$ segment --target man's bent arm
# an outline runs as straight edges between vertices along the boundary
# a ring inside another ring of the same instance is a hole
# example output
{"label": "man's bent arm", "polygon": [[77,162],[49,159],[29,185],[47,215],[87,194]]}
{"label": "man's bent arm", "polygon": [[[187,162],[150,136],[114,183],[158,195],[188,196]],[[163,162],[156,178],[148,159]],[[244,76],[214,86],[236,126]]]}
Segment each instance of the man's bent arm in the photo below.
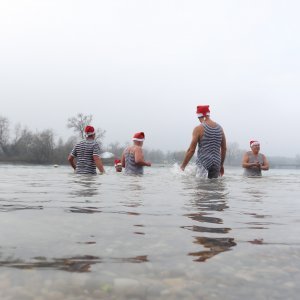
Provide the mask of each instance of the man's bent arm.
{"label": "man's bent arm", "polygon": [[266,157],[265,156],[264,154],[263,156],[263,163],[261,167],[261,169],[265,171],[269,170],[269,163]]}
{"label": "man's bent arm", "polygon": [[260,166],[257,164],[259,163],[249,163],[249,156],[246,152],[243,157],[242,163],[242,167],[245,168],[251,168]]}
{"label": "man's bent arm", "polygon": [[97,155],[93,155],[93,159],[96,165],[96,166],[100,172],[100,173],[104,173],[105,172],[102,162],[101,158]]}
{"label": "man's bent arm", "polygon": [[143,151],[142,151],[141,147],[137,147],[134,154],[135,156],[135,163],[140,166],[146,166],[150,167],[151,165],[151,163],[150,162],[146,162],[144,159]]}
{"label": "man's bent arm", "polygon": [[74,157],[71,155],[69,155],[68,158],[68,160],[73,169],[76,170],[76,166]]}

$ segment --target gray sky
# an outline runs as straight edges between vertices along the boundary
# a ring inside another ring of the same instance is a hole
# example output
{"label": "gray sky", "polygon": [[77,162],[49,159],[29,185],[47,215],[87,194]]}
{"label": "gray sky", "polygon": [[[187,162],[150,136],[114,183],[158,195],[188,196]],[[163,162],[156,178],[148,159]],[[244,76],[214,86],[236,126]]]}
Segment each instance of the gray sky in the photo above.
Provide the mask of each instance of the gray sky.
{"label": "gray sky", "polygon": [[300,33],[300,2],[291,0],[169,0],[0,0],[0,86],[1,115],[9,118],[12,129],[18,122],[32,130],[53,129],[57,137],[67,138],[73,133],[66,127],[67,119],[79,112],[94,115],[93,125],[106,130],[105,144],[118,141],[123,145],[136,131],[144,131],[146,135],[145,146],[150,149],[175,150],[185,150],[190,143],[192,130],[198,123],[195,113],[198,104],[210,104],[212,118],[223,126],[228,143],[238,142],[240,148],[247,149],[251,139],[258,139],[261,143],[261,151],[267,155],[294,156],[300,153],[300,140],[297,132],[300,128]]}

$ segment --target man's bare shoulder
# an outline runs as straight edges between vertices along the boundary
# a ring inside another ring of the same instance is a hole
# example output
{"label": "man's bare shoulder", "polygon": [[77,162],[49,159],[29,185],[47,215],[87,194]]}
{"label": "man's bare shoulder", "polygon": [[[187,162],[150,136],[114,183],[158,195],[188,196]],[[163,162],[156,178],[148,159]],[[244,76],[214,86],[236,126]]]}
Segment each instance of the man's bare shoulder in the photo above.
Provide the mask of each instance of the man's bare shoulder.
{"label": "man's bare shoulder", "polygon": [[131,145],[133,146],[129,146],[123,151],[126,152],[133,153],[140,152],[142,151],[142,147],[137,145]]}
{"label": "man's bare shoulder", "polygon": [[124,149],[123,153],[125,153],[132,152],[132,146],[128,146]]}
{"label": "man's bare shoulder", "polygon": [[138,145],[135,145],[134,147],[134,151],[137,152],[142,152],[142,147]]}
{"label": "man's bare shoulder", "polygon": [[253,151],[246,151],[245,153],[244,151],[244,156],[250,156],[252,152]]}
{"label": "man's bare shoulder", "polygon": [[203,126],[201,124],[197,126],[196,126],[193,131],[194,134],[199,135],[203,134],[204,130]]}

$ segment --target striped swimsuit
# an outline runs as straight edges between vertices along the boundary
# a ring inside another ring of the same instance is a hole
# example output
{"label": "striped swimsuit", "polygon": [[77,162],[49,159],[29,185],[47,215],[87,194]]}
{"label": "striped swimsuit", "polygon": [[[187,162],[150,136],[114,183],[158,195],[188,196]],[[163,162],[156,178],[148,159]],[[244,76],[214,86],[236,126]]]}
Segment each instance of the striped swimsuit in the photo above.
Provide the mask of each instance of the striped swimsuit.
{"label": "striped swimsuit", "polygon": [[130,152],[130,149],[126,149],[125,152],[125,174],[130,175],[142,175],[143,173],[143,166],[138,165],[135,161],[135,157],[134,153]]}
{"label": "striped swimsuit", "polygon": [[202,125],[200,125],[204,127],[204,133],[202,138],[198,142],[198,149],[196,162],[197,168],[197,173],[201,176],[206,176],[209,178],[216,178],[219,176],[221,165],[221,153],[222,133],[222,129],[220,125],[216,124],[216,127],[211,127],[203,122]]}
{"label": "striped swimsuit", "polygon": [[96,141],[92,140],[84,140],[75,145],[71,153],[72,156],[77,158],[76,169],[76,173],[79,174],[97,174],[96,171],[96,166],[94,161],[93,156],[94,155],[100,156],[100,149],[99,145]]}

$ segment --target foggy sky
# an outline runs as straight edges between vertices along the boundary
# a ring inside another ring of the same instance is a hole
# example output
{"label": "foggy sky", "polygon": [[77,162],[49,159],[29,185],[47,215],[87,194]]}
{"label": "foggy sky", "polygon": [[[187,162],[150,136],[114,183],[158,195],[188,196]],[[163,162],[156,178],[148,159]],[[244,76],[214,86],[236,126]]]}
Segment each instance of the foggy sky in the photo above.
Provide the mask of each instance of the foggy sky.
{"label": "foggy sky", "polygon": [[12,136],[14,127],[18,122],[32,130],[53,129],[56,137],[66,138],[74,134],[66,126],[68,118],[80,112],[94,115],[93,125],[106,130],[105,144],[118,141],[122,144],[130,140],[134,132],[144,131],[146,136],[145,147],[152,149],[173,150],[186,150],[189,145],[193,129],[198,123],[195,113],[197,104],[210,104],[211,118],[222,125],[229,144],[235,142],[243,149],[248,149],[250,139],[258,139],[261,143],[261,153],[272,156],[293,156],[300,154],[299,119],[300,74],[299,1],[263,0],[206,0],[108,0],[1,0],[0,5],[0,96],[1,106],[0,115],[9,118]]}

